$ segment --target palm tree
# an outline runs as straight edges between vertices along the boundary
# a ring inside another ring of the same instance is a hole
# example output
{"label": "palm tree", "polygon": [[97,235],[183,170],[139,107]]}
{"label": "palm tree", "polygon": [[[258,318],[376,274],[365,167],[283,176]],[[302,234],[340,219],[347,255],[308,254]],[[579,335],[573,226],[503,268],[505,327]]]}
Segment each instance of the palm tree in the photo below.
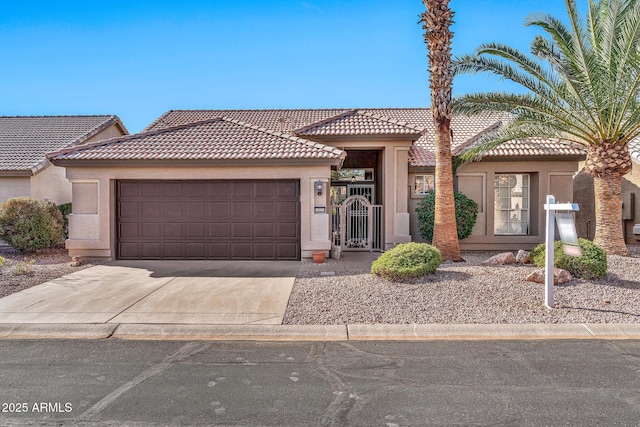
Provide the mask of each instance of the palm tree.
{"label": "palm tree", "polygon": [[453,77],[451,66],[451,42],[453,35],[450,29],[454,14],[448,6],[449,0],[423,0],[426,10],[421,16],[421,20],[425,34],[424,38],[427,45],[430,71],[431,107],[435,128],[436,163],[435,174],[436,190],[434,231],[432,244],[440,250],[443,260],[462,261],[461,257],[456,225],[453,183],[451,144],[451,119],[452,115],[451,104],[452,83]]}
{"label": "palm tree", "polygon": [[474,55],[468,55],[456,60],[453,65],[454,73],[488,72],[514,82],[528,90],[523,94],[492,93],[465,95],[454,101],[455,112],[474,113],[488,110],[512,113],[513,120],[500,131],[485,140],[487,150],[509,140],[532,137],[557,138],[584,146],[587,152],[585,171],[594,178],[596,213],[596,231],[594,241],[610,254],[628,255],[623,236],[621,186],[622,177],[630,171],[632,165],[627,145],[640,134],[640,0],[587,0],[586,18],[579,16],[575,0],[565,0],[568,16],[568,25],[549,15],[532,16],[527,19],[526,25],[540,27],[548,37],[536,36],[531,45],[532,58],[506,45],[494,43],[482,45]]}

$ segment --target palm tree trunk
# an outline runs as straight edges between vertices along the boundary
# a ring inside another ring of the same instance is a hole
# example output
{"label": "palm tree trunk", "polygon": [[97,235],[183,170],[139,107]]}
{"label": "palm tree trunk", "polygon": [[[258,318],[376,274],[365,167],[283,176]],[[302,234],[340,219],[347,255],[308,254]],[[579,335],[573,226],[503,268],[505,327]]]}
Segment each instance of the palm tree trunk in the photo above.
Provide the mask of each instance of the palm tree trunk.
{"label": "palm tree trunk", "polygon": [[609,174],[599,177],[594,177],[595,206],[595,214],[596,226],[594,242],[609,254],[628,255],[628,251],[624,239],[623,234],[621,194],[622,178],[619,174]]}
{"label": "palm tree trunk", "polygon": [[459,244],[455,212],[455,204],[453,184],[453,176],[451,156],[450,119],[439,120],[435,119],[436,133],[436,160],[435,179],[436,185],[434,213],[434,231],[432,244],[439,249],[443,260],[462,261]]}
{"label": "palm tree trunk", "polygon": [[599,145],[589,147],[587,158],[585,162],[585,171],[591,175],[594,181],[596,228],[594,242],[609,254],[628,255],[628,251],[623,236],[621,187],[622,189],[622,176],[631,171],[632,163],[627,146],[614,143],[603,143]]}
{"label": "palm tree trunk", "polygon": [[451,105],[452,83],[453,77],[451,69],[451,41],[453,34],[450,30],[454,14],[448,6],[449,0],[422,0],[427,10],[421,16],[428,50],[430,73],[431,108],[435,126],[436,165],[435,174],[436,195],[435,202],[435,218],[432,244],[439,249],[443,260],[461,261],[455,214],[455,202],[453,188],[453,179],[451,145],[451,130],[450,126],[452,114]]}

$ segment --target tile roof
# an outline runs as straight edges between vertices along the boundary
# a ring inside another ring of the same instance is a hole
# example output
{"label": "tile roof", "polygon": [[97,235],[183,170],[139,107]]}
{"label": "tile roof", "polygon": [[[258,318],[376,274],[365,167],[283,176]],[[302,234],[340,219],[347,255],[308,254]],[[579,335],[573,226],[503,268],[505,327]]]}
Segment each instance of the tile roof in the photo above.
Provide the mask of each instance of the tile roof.
{"label": "tile roof", "polygon": [[82,143],[114,123],[119,123],[126,133],[126,129],[117,116],[113,115],[96,115],[94,116],[0,116],[0,171],[7,172],[27,172],[34,173],[46,165],[46,153]]}
{"label": "tile roof", "polygon": [[[122,139],[126,146],[115,148],[117,144],[82,154],[86,158],[108,158],[118,152],[119,158],[135,159],[162,158],[162,153],[154,153],[148,141],[155,140],[159,145],[170,147],[164,155],[185,158],[227,159],[324,157],[334,149],[309,141],[323,136],[390,135],[406,135],[416,139],[409,153],[410,166],[435,166],[435,129],[429,108],[379,108],[345,109],[328,109],[211,110],[171,110],[161,116],[136,137]],[[474,142],[480,135],[503,125],[509,118],[507,114],[486,113],[470,117],[458,115],[452,118],[452,149],[454,153]],[[507,143],[487,154],[499,157],[510,156],[525,156],[584,155],[584,151],[561,141],[537,139]],[[222,123],[204,125],[202,123],[223,117]],[[319,151],[307,151],[310,143],[323,148]],[[171,130],[172,139],[166,134],[151,135],[162,130]],[[212,134],[214,128],[221,132],[218,136]],[[274,144],[274,148],[269,148],[267,140]],[[134,146],[143,151],[139,153],[135,152]],[[72,158],[70,154],[65,154],[66,158]],[[253,143],[250,138],[258,138]]]}
{"label": "tile roof", "polygon": [[496,148],[488,152],[486,156],[506,157],[513,156],[582,156],[586,155],[586,149],[576,144],[565,141],[551,139],[537,138],[529,138],[531,139],[510,141],[502,144]]}
{"label": "tile roof", "polygon": [[419,135],[426,130],[426,128],[411,124],[404,120],[393,118],[383,116],[374,112],[363,110],[352,110],[320,122],[296,129],[295,134],[303,136],[342,136],[347,135],[351,136],[360,135]]}
{"label": "tile roof", "polygon": [[349,109],[268,109],[266,110],[170,110],[148,126],[143,132],[181,125],[210,119],[218,117],[230,117],[254,125],[281,132],[291,132],[295,129],[319,122],[349,111]]}
{"label": "tile roof", "polygon": [[342,150],[277,131],[267,129],[257,125],[249,124],[235,118],[215,117],[201,121],[164,128],[158,127],[153,130],[138,134],[115,138],[86,145],[82,147],[67,149],[49,155],[52,160],[229,160],[306,159],[341,159],[346,155]]}

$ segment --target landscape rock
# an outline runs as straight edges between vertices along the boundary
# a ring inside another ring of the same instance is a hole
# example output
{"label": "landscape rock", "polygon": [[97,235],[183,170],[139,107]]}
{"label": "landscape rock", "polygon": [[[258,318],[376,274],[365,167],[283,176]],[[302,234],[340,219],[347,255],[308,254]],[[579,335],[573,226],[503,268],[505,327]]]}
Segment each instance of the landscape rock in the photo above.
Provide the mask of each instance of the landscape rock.
{"label": "landscape rock", "polygon": [[504,252],[506,253],[501,253],[491,257],[482,263],[482,265],[501,265],[512,264],[516,262],[515,256],[510,252]]}
{"label": "landscape rock", "polygon": [[[572,276],[567,270],[556,268],[554,268],[554,285],[563,284],[573,280]],[[542,268],[535,271],[529,275],[526,279],[526,281],[534,282],[539,283],[545,283],[545,270],[546,269]]]}
{"label": "landscape rock", "polygon": [[520,263],[521,264],[527,264],[531,262],[530,259],[530,252],[522,250],[521,251],[520,249],[516,255],[516,262]]}

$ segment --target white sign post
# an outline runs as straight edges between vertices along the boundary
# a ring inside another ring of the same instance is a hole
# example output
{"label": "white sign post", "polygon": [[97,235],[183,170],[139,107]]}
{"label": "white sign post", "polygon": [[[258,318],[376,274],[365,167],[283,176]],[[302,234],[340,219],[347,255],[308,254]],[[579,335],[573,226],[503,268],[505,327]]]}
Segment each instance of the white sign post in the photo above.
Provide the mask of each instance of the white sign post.
{"label": "white sign post", "polygon": [[545,304],[547,308],[553,308],[554,302],[554,257],[555,223],[555,211],[579,211],[578,204],[572,203],[555,203],[555,197],[552,195],[547,195],[547,202],[544,206],[546,213],[546,236],[545,243],[546,247],[545,258]]}

